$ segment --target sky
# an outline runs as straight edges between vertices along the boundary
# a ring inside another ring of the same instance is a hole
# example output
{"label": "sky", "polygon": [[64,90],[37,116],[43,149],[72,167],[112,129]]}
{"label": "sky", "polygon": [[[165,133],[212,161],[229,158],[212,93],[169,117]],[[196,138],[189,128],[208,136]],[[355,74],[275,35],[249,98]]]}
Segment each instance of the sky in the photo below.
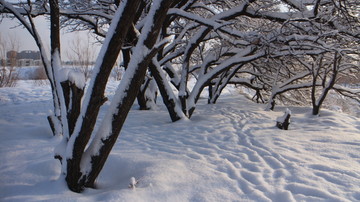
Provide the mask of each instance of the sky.
{"label": "sky", "polygon": [[[38,47],[36,45],[35,41],[25,28],[19,26],[19,22],[15,19],[5,19],[0,20],[0,33],[2,37],[7,39],[11,36],[16,38],[19,42],[19,51],[26,50],[34,50],[38,51]],[[73,33],[69,33],[61,30],[61,37],[62,59],[64,61],[69,60],[68,56],[71,51],[71,44],[73,44],[75,39],[91,37],[90,41],[94,41],[94,39],[91,35],[86,32]],[[40,33],[42,40],[45,46],[50,47],[50,37],[49,22],[43,17],[35,17],[35,23],[38,28],[38,32]],[[99,45],[95,45],[91,42],[90,44],[95,52],[99,52]],[[76,36],[80,34],[81,37]]]}

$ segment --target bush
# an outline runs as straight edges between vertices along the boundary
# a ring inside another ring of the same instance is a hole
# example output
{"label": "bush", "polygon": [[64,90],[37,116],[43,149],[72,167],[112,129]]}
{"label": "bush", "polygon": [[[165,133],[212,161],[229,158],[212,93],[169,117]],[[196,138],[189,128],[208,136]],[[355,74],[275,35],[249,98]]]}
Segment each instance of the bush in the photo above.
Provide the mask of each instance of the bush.
{"label": "bush", "polygon": [[37,67],[32,74],[31,78],[34,80],[35,84],[40,86],[42,85],[46,85],[47,83],[47,78],[46,73],[44,67]]}
{"label": "bush", "polygon": [[0,87],[15,87],[18,79],[18,75],[14,67],[6,67],[2,66],[0,72]]}

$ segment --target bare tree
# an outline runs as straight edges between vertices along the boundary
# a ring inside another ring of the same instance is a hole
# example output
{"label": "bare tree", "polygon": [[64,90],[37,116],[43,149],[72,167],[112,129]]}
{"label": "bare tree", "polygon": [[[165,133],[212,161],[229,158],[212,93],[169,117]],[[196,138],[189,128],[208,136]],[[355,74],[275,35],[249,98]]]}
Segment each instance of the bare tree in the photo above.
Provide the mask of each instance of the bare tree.
{"label": "bare tree", "polygon": [[67,54],[68,59],[70,59],[74,68],[84,74],[85,79],[87,80],[91,77],[90,76],[92,70],[92,66],[95,59],[95,51],[91,45],[91,44],[88,33],[85,38],[84,35],[80,36],[80,34],[76,34],[74,38],[72,40],[68,46],[70,50]]}
{"label": "bare tree", "polygon": [[[56,150],[56,157],[60,160],[68,187],[73,191],[80,192],[86,187],[95,187],[95,181],[118,137],[131,106],[138,95],[143,96],[151,81],[144,78],[154,78],[172,120],[186,119],[192,116],[201,93],[207,86],[212,86],[212,99],[214,103],[226,85],[233,83],[244,85],[255,89],[260,100],[262,90],[273,91],[275,96],[293,88],[301,88],[305,86],[301,81],[307,81],[310,71],[303,67],[299,69],[290,62],[281,59],[292,57],[295,62],[300,58],[314,56],[327,52],[339,52],[347,54],[339,49],[355,47],[359,44],[359,29],[356,25],[358,18],[347,14],[356,7],[355,1],[350,1],[346,4],[321,0],[313,2],[292,0],[208,1],[162,0],[144,1],[140,0],[108,1],[57,1],[57,0],[29,2],[25,5],[0,0],[0,10],[12,14],[21,22],[34,38],[42,54],[45,69],[52,88],[54,108],[54,115],[49,118],[55,135],[62,135],[63,140]],[[90,81],[85,91],[85,78],[61,67],[60,19],[62,25],[73,30],[91,30],[103,38],[102,47],[96,61]],[[104,93],[107,83],[120,52],[123,54],[123,65],[126,70],[103,120],[98,119],[99,110],[107,100]],[[49,15],[51,22],[51,58],[48,57],[32,19],[38,15]],[[266,62],[271,60],[276,64],[283,63],[282,67],[266,66]],[[290,8],[284,12],[280,7],[285,5]],[[349,22],[346,26],[336,23],[341,21]],[[330,13],[338,13],[337,18],[333,19]],[[189,82],[192,78],[196,79],[193,86]],[[95,123],[99,123],[99,128],[94,131]],[[338,43],[347,38],[346,43]]]}
{"label": "bare tree", "polygon": [[6,75],[7,56],[6,57],[7,47],[6,42],[4,38],[0,32],[0,54],[1,62],[0,79],[0,87],[4,87],[6,82]]}
{"label": "bare tree", "polygon": [[17,54],[20,48],[19,40],[18,39],[16,34],[15,33],[11,35],[10,35],[6,38],[0,34],[0,45],[1,59],[0,80],[0,87],[14,87],[16,84],[18,75],[16,71],[17,63]]}
{"label": "bare tree", "polygon": [[[358,68],[352,61],[351,57],[347,57],[346,54],[335,52],[331,53],[320,54],[316,56],[311,57],[308,61],[304,60],[300,62],[309,70],[309,75],[311,75],[311,91],[310,95],[313,109],[312,112],[313,115],[318,115],[321,107],[330,91],[330,90],[335,89],[338,80],[341,75],[348,74]],[[359,99],[359,93],[351,93],[353,97]],[[341,89],[345,90],[347,88],[343,87]],[[346,59],[342,57],[346,57]]]}
{"label": "bare tree", "polygon": [[[47,58],[46,53],[32,20],[31,10],[37,8],[37,4],[28,3],[26,12],[22,14],[21,9],[15,9],[19,4],[11,4],[1,0],[0,3],[5,10],[15,16],[30,32],[38,44],[53,91],[55,114],[50,122],[53,126],[54,132],[62,134],[64,142],[57,149],[56,156],[62,163],[66,181],[70,189],[76,192],[81,192],[84,187],[94,187],[94,183],[106,160],[115,142],[139,89],[144,79],[147,66],[158,50],[164,46],[168,40],[156,41],[169,8],[176,5],[177,1],[167,1],[161,0],[155,1],[148,5],[149,9],[143,10],[140,6],[140,0],[122,1],[116,11],[94,68],[94,72],[87,91],[81,100],[84,83],[78,81],[78,77],[71,72],[63,71],[60,62],[60,15],[59,2],[55,0],[49,1],[49,13],[51,21],[51,61]],[[142,28],[134,50],[139,55],[132,57],[123,79],[115,96],[108,113],[99,131],[95,132],[93,141],[85,151],[93,131],[101,105],[107,100],[104,95],[106,84],[128,32],[131,28],[136,12],[144,13],[142,19],[146,22]],[[47,12],[47,4],[40,8]]]}

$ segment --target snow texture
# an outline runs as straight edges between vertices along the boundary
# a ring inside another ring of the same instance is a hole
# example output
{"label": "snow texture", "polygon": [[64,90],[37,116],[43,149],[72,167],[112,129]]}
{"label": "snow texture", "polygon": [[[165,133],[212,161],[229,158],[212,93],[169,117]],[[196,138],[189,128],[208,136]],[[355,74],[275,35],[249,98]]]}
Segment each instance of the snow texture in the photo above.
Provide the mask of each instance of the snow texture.
{"label": "snow texture", "polygon": [[[119,140],[114,147],[104,168],[97,181],[97,189],[87,189],[82,195],[69,191],[63,178],[58,160],[53,159],[53,149],[63,140],[53,136],[46,119],[48,112],[52,107],[51,89],[47,86],[36,86],[30,81],[20,81],[17,88],[0,88],[0,201],[161,201],[320,201],[360,201],[360,119],[346,114],[324,110],[317,116],[311,115],[311,108],[303,107],[288,107],[292,112],[292,127],[288,130],[278,130],[274,125],[275,118],[282,115],[286,108],[278,106],[276,111],[264,111],[264,105],[252,103],[235,91],[228,88],[226,92],[215,105],[207,105],[205,99],[200,99],[195,113],[190,121],[170,122],[165,106],[158,102],[159,111],[139,111],[136,104],[130,112]],[[107,96],[111,98],[118,84],[113,82],[108,84]],[[101,119],[109,106],[107,102],[100,114]],[[136,184],[136,189],[129,188],[129,183]]]}

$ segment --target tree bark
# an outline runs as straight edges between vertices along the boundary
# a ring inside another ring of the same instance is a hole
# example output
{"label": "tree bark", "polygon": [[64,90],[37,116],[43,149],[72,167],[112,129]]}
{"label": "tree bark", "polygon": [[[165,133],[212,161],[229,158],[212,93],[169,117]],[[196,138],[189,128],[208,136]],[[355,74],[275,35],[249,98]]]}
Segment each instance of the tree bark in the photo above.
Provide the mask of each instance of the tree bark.
{"label": "tree bark", "polygon": [[67,112],[67,118],[68,122],[69,134],[72,134],[75,126],[76,121],[80,113],[81,105],[81,100],[83,96],[84,92],[84,88],[80,88],[75,85],[75,84],[68,80],[61,82],[61,84],[63,91],[66,106]]}
{"label": "tree bark", "polygon": [[140,110],[147,110],[151,109],[151,106],[148,106],[148,99],[146,95],[146,91],[149,85],[150,81],[150,79],[146,78],[145,77],[143,84],[141,86],[137,95],[137,99],[139,106]]}
{"label": "tree bark", "polygon": [[157,68],[153,63],[149,63],[149,68],[156,82],[158,87],[164,103],[167,109],[169,114],[172,121],[173,122],[180,120],[182,116],[180,115],[178,115],[176,108],[176,100],[172,99],[170,95],[171,92],[168,92],[166,86],[165,87],[166,78],[164,78]]}
{"label": "tree bark", "polygon": [[93,130],[100,108],[106,100],[104,96],[105,87],[112,69],[115,63],[130,26],[134,18],[140,2],[140,0],[129,0],[121,4],[125,4],[117,24],[112,26],[116,26],[115,30],[110,37],[108,45],[106,48],[103,58],[98,59],[101,63],[93,85],[89,87],[91,91],[91,95],[89,99],[85,114],[82,118],[82,123],[78,121],[81,126],[80,130],[76,133],[74,143],[72,148],[72,157],[67,160],[67,170],[66,181],[70,190],[77,192],[82,192],[85,181],[79,181],[82,175],[80,168],[80,161]]}
{"label": "tree bark", "polygon": [[[63,124],[61,122],[61,110],[60,95],[58,91],[57,84],[55,76],[55,72],[56,61],[54,61],[55,56],[58,52],[58,56],[60,59],[60,22],[59,5],[58,0],[49,0],[50,8],[50,31],[51,53],[51,59],[50,64],[52,71],[52,75],[49,75],[48,69],[45,68],[49,79],[51,84],[52,84],[54,104],[54,116],[48,116],[48,120],[53,131],[54,135],[59,134],[64,134],[64,128],[60,129]],[[61,131],[56,131],[59,130]]]}
{"label": "tree bark", "polygon": [[[94,183],[96,179],[104,165],[107,158],[118,137],[124,122],[131,107],[135,99],[139,89],[144,79],[145,75],[148,65],[158,50],[153,48],[152,51],[141,60],[133,64],[137,66],[128,67],[130,68],[134,68],[134,72],[131,79],[128,84],[123,84],[127,86],[126,89],[132,89],[120,93],[125,93],[118,104],[113,103],[117,105],[115,112],[111,112],[112,120],[110,135],[105,139],[101,137],[102,146],[95,154],[91,154],[91,169],[88,174],[83,176],[81,181],[84,181],[86,187],[94,187]],[[163,22],[166,16],[167,11],[171,5],[175,1],[168,0],[164,0],[160,2],[160,6],[155,10],[155,14],[153,17],[153,21],[154,23],[150,30],[146,33],[142,33],[147,37],[142,41],[137,42],[145,45],[149,50],[153,47],[156,41]]]}

